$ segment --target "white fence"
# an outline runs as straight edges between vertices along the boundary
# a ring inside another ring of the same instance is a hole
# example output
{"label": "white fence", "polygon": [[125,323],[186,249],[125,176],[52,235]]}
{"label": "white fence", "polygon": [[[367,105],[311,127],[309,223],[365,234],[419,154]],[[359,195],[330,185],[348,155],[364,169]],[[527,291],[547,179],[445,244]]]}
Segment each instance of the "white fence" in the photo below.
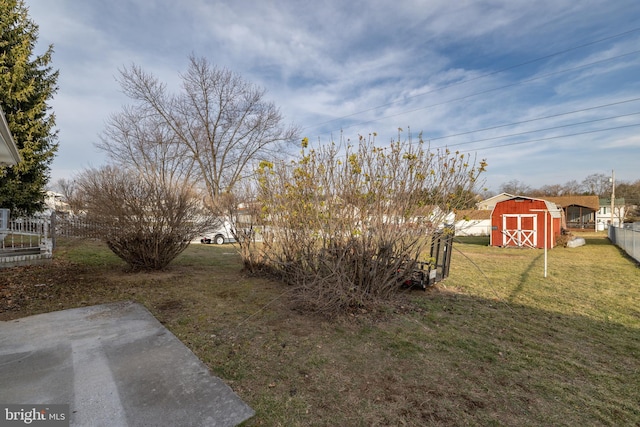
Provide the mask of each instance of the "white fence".
{"label": "white fence", "polygon": [[4,267],[37,263],[42,260],[46,260],[51,259],[53,250],[53,240],[51,224],[51,217],[47,216],[9,218],[4,216],[0,222],[0,267]]}
{"label": "white fence", "polygon": [[640,263],[640,227],[609,227],[608,234],[609,239],[616,245],[624,250],[627,254]]}
{"label": "white fence", "polygon": [[490,236],[491,232],[491,219],[483,219],[481,220],[460,220],[455,222],[455,236]]}
{"label": "white fence", "polygon": [[54,212],[52,215],[55,233],[54,232],[55,237],[69,237],[92,238],[100,238],[101,234],[101,229],[97,224],[89,222],[83,217],[70,214],[58,213]]}

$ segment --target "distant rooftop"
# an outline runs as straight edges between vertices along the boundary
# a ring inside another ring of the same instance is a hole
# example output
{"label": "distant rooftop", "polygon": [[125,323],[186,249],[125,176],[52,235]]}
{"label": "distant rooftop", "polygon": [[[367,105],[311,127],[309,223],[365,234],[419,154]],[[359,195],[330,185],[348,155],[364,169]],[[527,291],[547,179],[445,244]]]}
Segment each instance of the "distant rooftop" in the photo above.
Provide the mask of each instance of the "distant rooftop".
{"label": "distant rooftop", "polygon": [[570,196],[548,197],[543,197],[543,199],[547,200],[556,204],[563,208],[570,206],[580,206],[589,208],[595,211],[600,210],[600,205],[599,201],[598,196],[592,195],[594,196]]}

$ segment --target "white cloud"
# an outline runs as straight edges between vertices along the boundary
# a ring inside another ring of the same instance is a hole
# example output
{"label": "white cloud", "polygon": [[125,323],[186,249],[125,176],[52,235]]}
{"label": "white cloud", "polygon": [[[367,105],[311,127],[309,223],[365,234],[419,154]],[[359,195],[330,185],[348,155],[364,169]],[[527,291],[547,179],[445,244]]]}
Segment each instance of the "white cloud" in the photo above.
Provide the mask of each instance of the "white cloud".
{"label": "white cloud", "polygon": [[[54,66],[60,69],[60,91],[53,103],[58,119],[61,149],[52,174],[83,167],[90,160],[103,161],[91,146],[109,113],[118,111],[126,101],[114,79],[121,67],[135,63],[153,73],[175,90],[179,90],[179,72],[186,69],[188,55],[204,56],[212,63],[230,68],[268,90],[268,98],[280,106],[287,119],[302,125],[310,138],[345,129],[348,134],[379,132],[379,142],[397,136],[396,128],[410,126],[415,135],[421,131],[432,138],[485,128],[640,96],[640,58],[633,56],[520,84],[518,82],[637,49],[640,32],[514,68],[510,67],[635,28],[640,4],[634,0],[586,0],[578,2],[507,0],[409,0],[400,2],[323,0],[315,2],[299,0],[190,0],[184,3],[167,0],[132,1],[27,0],[33,20],[40,25],[40,42],[55,44]],[[612,169],[602,159],[603,139],[615,150],[637,150],[637,129],[528,143],[479,152],[479,157],[488,157],[490,178],[496,187],[501,179],[515,177],[533,185],[584,178],[580,170]],[[638,105],[626,104],[620,106],[434,141],[435,145],[460,143],[630,112]],[[466,149],[562,135],[562,129],[533,135],[461,145]],[[571,162],[554,154],[560,149],[574,153]],[[628,166],[628,175],[637,174],[637,166]],[[597,129],[595,124],[582,129]]]}

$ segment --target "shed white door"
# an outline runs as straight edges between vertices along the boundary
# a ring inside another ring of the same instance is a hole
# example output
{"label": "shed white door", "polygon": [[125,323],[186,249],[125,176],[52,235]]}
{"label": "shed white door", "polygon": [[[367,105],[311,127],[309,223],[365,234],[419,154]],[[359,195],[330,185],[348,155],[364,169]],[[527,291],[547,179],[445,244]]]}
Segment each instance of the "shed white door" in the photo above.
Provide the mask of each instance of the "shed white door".
{"label": "shed white door", "polygon": [[502,224],[503,246],[515,246],[519,247],[528,246],[533,248],[537,247],[537,214],[504,214],[502,217]]}

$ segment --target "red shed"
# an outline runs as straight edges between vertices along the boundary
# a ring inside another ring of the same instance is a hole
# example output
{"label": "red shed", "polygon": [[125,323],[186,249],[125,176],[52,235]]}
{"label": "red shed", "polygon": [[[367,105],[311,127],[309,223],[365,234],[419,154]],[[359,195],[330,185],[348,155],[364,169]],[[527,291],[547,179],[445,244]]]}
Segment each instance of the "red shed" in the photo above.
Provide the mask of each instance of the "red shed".
{"label": "red shed", "polygon": [[491,235],[490,242],[491,246],[545,248],[545,231],[546,229],[546,238],[547,248],[553,248],[562,230],[562,210],[553,203],[545,200],[520,196],[496,203],[491,215]]}

